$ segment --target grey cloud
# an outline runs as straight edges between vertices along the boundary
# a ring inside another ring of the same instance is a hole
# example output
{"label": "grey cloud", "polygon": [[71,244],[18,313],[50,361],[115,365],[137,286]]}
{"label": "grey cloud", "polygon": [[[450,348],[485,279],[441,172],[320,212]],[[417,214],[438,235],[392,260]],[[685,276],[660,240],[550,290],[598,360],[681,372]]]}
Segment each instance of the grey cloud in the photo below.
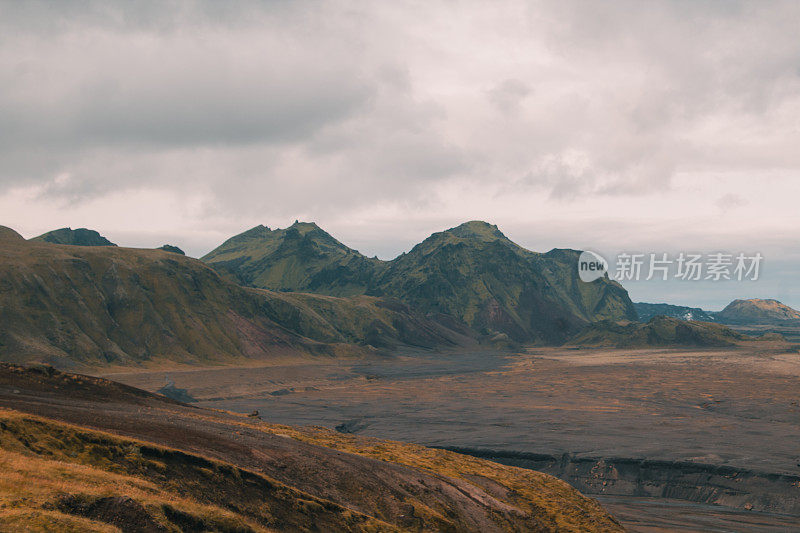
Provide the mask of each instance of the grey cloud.
{"label": "grey cloud", "polygon": [[[78,149],[86,146],[124,144],[156,146],[253,143],[258,142],[280,143],[305,139],[321,128],[355,113],[370,97],[369,87],[350,80],[304,78],[293,80],[259,80],[246,84],[206,82],[158,85],[132,90],[114,84],[86,87],[77,95],[71,95],[45,106],[17,104],[0,115],[4,128],[0,137],[6,149],[29,145],[45,145],[51,149],[73,148]],[[313,86],[327,86],[327,91],[320,95],[309,89]]]}
{"label": "grey cloud", "polygon": [[[800,10],[788,3],[778,2],[772,10],[756,10],[750,3],[658,2],[648,6],[626,0],[611,4],[542,2],[528,7],[528,21],[488,19],[478,26],[484,38],[472,49],[448,49],[448,38],[435,32],[452,14],[432,5],[414,29],[405,27],[397,9],[329,3],[247,2],[234,4],[194,1],[129,3],[67,2],[5,3],[0,44],[0,155],[5,159],[0,183],[46,182],[62,172],[72,173],[76,182],[115,182],[115,177],[92,168],[116,151],[130,162],[117,164],[120,187],[165,180],[152,161],[208,146],[229,146],[231,155],[252,143],[274,158],[271,146],[293,144],[318,163],[304,165],[313,175],[292,178],[333,183],[357,175],[362,183],[372,181],[393,195],[406,184],[454,177],[489,179],[512,186],[523,173],[561,199],[577,198],[584,194],[637,194],[668,187],[673,172],[690,166],[725,166],[724,158],[740,152],[735,141],[705,137],[685,140],[706,121],[744,116],[767,117],[797,96],[799,52],[789,31]],[[509,37],[518,41],[516,68],[498,76],[491,61],[451,68],[446,61],[474,54],[480,57]],[[491,80],[486,102],[507,116],[477,119],[478,109],[457,93],[471,90],[467,79],[482,75]],[[573,171],[541,171],[553,159],[575,152],[586,154],[593,168],[577,177]],[[445,79],[466,80],[446,91],[427,85],[433,56]],[[756,165],[776,158],[762,150],[750,156]],[[543,43],[549,57],[520,53]],[[479,4],[464,4],[465,11],[481,9]],[[219,149],[217,166],[228,160]],[[262,171],[277,166],[263,159]]]}
{"label": "grey cloud", "polygon": [[223,27],[258,26],[265,18],[302,20],[313,7],[320,7],[309,0],[238,0],[235,6],[230,3],[213,0],[142,0],[135,2],[107,2],[96,0],[31,0],[24,2],[3,0],[0,4],[3,16],[0,20],[0,26],[6,35],[12,33],[39,34],[45,36],[73,29],[101,28],[126,33],[137,31],[166,34],[210,24]]}
{"label": "grey cloud", "polygon": [[46,36],[34,33],[0,39],[0,119],[5,126],[0,134],[4,147],[44,144],[53,149],[122,143],[154,145],[257,142],[297,140],[313,134],[319,128],[356,112],[372,95],[375,83],[362,76],[358,65],[351,62],[350,48],[330,44],[331,37],[320,36],[315,46],[302,42],[304,35],[294,35],[280,23],[262,16],[264,27],[235,30],[206,25],[167,35],[148,28],[116,32],[106,27],[79,26],[80,18],[60,32]]}
{"label": "grey cloud", "polygon": [[532,91],[530,87],[523,81],[516,79],[507,79],[502,82],[488,91],[488,99],[503,112],[508,113],[517,111],[521,103]]}
{"label": "grey cloud", "polygon": [[748,201],[744,198],[739,195],[730,193],[721,196],[716,200],[715,205],[723,211],[727,211],[742,206],[747,205]]}

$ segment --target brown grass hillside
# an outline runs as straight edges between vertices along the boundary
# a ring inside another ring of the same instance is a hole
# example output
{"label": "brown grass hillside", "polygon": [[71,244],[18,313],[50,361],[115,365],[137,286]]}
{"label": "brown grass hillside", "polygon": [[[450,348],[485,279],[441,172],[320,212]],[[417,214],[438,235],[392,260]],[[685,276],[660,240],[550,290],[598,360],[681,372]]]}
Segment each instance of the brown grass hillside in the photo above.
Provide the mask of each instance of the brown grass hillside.
{"label": "brown grass hillside", "polygon": [[4,473],[0,486],[0,528],[106,531],[113,525],[131,531],[209,530],[214,531],[619,531],[623,530],[597,503],[550,476],[444,451],[400,443],[343,436],[318,428],[302,429],[270,424],[253,417],[190,407],[171,400],[97,378],[66,374],[47,368],[29,369],[7,365],[0,367],[0,462]]}

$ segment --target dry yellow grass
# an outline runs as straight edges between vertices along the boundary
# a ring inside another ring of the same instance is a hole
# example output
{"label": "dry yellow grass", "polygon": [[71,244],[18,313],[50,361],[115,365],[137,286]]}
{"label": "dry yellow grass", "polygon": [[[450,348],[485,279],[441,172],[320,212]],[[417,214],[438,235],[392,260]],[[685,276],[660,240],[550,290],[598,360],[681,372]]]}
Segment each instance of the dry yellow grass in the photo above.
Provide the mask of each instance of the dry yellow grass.
{"label": "dry yellow grass", "polygon": [[70,516],[59,512],[36,509],[17,510],[3,511],[0,515],[0,531],[29,532],[49,531],[62,533],[118,533],[122,530],[117,527],[83,518]]}
{"label": "dry yellow grass", "polygon": [[[203,525],[203,529],[234,532],[280,530],[313,531],[398,531],[397,516],[379,511],[379,495],[366,492],[357,482],[348,487],[349,497],[337,502],[294,488],[289,480],[279,480],[220,461],[136,439],[118,436],[7,409],[0,409],[0,530],[109,530],[106,525],[141,519],[169,531],[179,531],[181,520]],[[483,519],[498,531],[539,530],[573,532],[616,532],[624,530],[596,501],[585,497],[565,483],[547,475],[446,451],[410,444],[341,434],[322,428],[299,428],[265,423],[247,417],[204,410],[184,410],[181,415],[194,421],[183,426],[210,427],[223,415],[234,435],[267,433],[332,450],[405,466],[418,473],[396,478],[402,483],[417,483],[415,475],[427,478],[438,493],[427,494],[425,489],[405,493],[398,503],[410,509],[399,518],[410,516],[424,530],[458,531],[452,508],[442,505],[442,501],[476,501],[488,513]],[[353,475],[369,475],[370,463],[365,460],[361,470],[353,470]],[[310,463],[311,468],[325,468],[325,463]],[[447,493],[458,496],[454,499],[441,498]],[[350,507],[352,501],[359,501],[361,506]]]}
{"label": "dry yellow grass", "polygon": [[[204,505],[140,478],[113,473],[98,467],[73,463],[0,449],[0,529],[11,531],[95,531],[99,532],[120,531],[115,527],[98,521],[66,514],[58,511],[54,506],[64,497],[78,495],[90,499],[109,497],[128,497],[143,505],[151,516],[168,531],[181,531],[164,516],[164,506],[178,509],[208,523],[225,523],[257,531],[271,531],[217,506]],[[7,413],[3,413],[3,419],[8,420]]]}
{"label": "dry yellow grass", "polygon": [[413,444],[342,434],[321,427],[297,428],[286,426],[271,426],[267,431],[284,434],[299,440],[377,459],[396,463],[464,480],[483,489],[490,494],[497,491],[497,485],[502,487],[501,492],[506,492],[506,498],[496,497],[502,501],[525,512],[533,512],[546,516],[554,530],[583,532],[618,531],[622,529],[617,522],[610,518],[602,523],[597,522],[597,517],[603,515],[604,511],[597,501],[583,496],[566,483],[543,473],[505,465],[444,450],[435,449]]}
{"label": "dry yellow grass", "polygon": [[[241,414],[241,424],[262,431],[333,449],[394,463],[465,481],[465,489],[473,485],[503,504],[522,513],[531,513],[545,519],[549,527],[556,531],[583,532],[617,532],[623,530],[622,526],[595,500],[582,495],[565,482],[543,473],[502,464],[445,450],[430,448],[414,444],[339,433],[323,427],[297,427],[253,421]],[[435,510],[416,504],[414,513],[436,521],[441,518]],[[198,413],[198,418],[204,418],[202,414]]]}
{"label": "dry yellow grass", "polygon": [[264,532],[286,529],[311,530],[314,523],[333,524],[339,531],[396,531],[395,527],[284,485],[271,479],[241,470],[233,466],[136,440],[124,438],[6,409],[0,410],[0,531],[119,531],[101,520],[93,520],[63,512],[64,503],[71,497],[90,505],[104,498],[130,498],[141,516],[167,531],[182,531],[174,515],[214,531],[233,532]]}

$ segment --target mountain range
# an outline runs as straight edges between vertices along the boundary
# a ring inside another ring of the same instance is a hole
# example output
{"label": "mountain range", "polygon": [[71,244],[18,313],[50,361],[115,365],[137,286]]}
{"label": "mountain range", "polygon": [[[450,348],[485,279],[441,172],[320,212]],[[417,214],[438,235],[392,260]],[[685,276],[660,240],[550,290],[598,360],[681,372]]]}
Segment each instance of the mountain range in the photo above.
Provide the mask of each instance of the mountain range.
{"label": "mountain range", "polygon": [[0,360],[15,362],[41,361],[63,366],[106,364],[128,365],[164,359],[174,362],[228,362],[236,358],[259,358],[289,352],[337,354],[396,347],[402,345],[426,348],[462,346],[475,342],[473,333],[453,319],[429,317],[394,299],[365,296],[345,298],[244,288],[227,281],[202,262],[169,251],[102,246],[76,246],[26,240],[9,228],[0,228]]}
{"label": "mountain range", "polygon": [[[173,363],[224,363],[288,353],[342,355],[411,348],[434,349],[464,348],[486,343],[502,348],[528,342],[551,344],[578,342],[583,345],[626,344],[624,337],[655,345],[697,343],[702,345],[727,343],[732,336],[717,330],[697,334],[695,326],[643,329],[625,325],[636,322],[637,313],[624,287],[606,277],[585,284],[577,275],[577,250],[555,249],[545,253],[531,252],[510,241],[495,225],[475,220],[433,235],[390,262],[367,257],[344,245],[313,223],[298,222],[288,228],[272,230],[261,225],[232,238],[200,260],[184,256],[173,246],[150,249],[119,248],[93,230],[58,230],[27,241],[10,228],[0,227],[0,359],[19,363],[39,361],[67,368],[113,365],[127,366],[162,361]],[[705,333],[719,335],[715,342]]]}
{"label": "mountain range", "polygon": [[664,316],[691,321],[717,322],[722,324],[756,326],[800,324],[800,312],[774,299],[736,299],[729,304],[720,312],[706,311],[702,309],[661,303],[633,303],[641,322],[645,322],[656,316]]}
{"label": "mountain range", "polygon": [[578,251],[558,249],[543,253],[529,251],[509,240],[496,226],[480,221],[471,221],[445,231],[435,233],[409,251],[390,261],[369,258],[343,244],[313,223],[297,222],[288,228],[272,230],[264,226],[257,226],[228,240],[201,259],[230,280],[243,285],[279,291],[296,291],[338,296],[367,295],[396,298],[427,314],[453,316],[484,336],[505,336],[517,342],[534,341],[561,342],[590,322],[597,320],[636,320],[636,313],[625,289],[614,281],[604,277],[588,284],[580,281],[577,274]]}
{"label": "mountain range", "polygon": [[636,302],[633,304],[640,321],[645,322],[656,316],[665,316],[690,321],[701,321],[712,322],[716,321],[714,313],[698,308],[661,303],[652,303]]}
{"label": "mountain range", "polygon": [[615,347],[619,348],[654,347],[719,347],[734,346],[740,341],[746,340],[748,337],[719,324],[695,321],[690,321],[664,316],[656,316],[645,322],[621,322],[601,321],[590,324],[579,333],[570,339],[568,344],[581,347]]}

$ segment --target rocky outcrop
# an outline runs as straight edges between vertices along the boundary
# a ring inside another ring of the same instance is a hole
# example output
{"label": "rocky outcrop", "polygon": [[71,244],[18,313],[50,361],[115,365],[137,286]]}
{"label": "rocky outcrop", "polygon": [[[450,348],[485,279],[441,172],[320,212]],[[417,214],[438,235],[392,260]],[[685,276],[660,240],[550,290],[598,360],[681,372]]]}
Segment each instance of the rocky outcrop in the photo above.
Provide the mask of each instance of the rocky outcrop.
{"label": "rocky outcrop", "polygon": [[186,255],[184,251],[180,248],[176,246],[166,244],[162,246],[158,248],[158,249],[174,253],[181,255]]}
{"label": "rocky outcrop", "polygon": [[621,458],[597,458],[579,457],[568,454],[559,456],[519,452],[461,448],[448,449],[505,464],[543,472],[560,478],[585,494],[668,498],[735,508],[796,515],[800,516],[800,476],[794,474],[761,472],[725,465],[701,464],[690,462]]}

